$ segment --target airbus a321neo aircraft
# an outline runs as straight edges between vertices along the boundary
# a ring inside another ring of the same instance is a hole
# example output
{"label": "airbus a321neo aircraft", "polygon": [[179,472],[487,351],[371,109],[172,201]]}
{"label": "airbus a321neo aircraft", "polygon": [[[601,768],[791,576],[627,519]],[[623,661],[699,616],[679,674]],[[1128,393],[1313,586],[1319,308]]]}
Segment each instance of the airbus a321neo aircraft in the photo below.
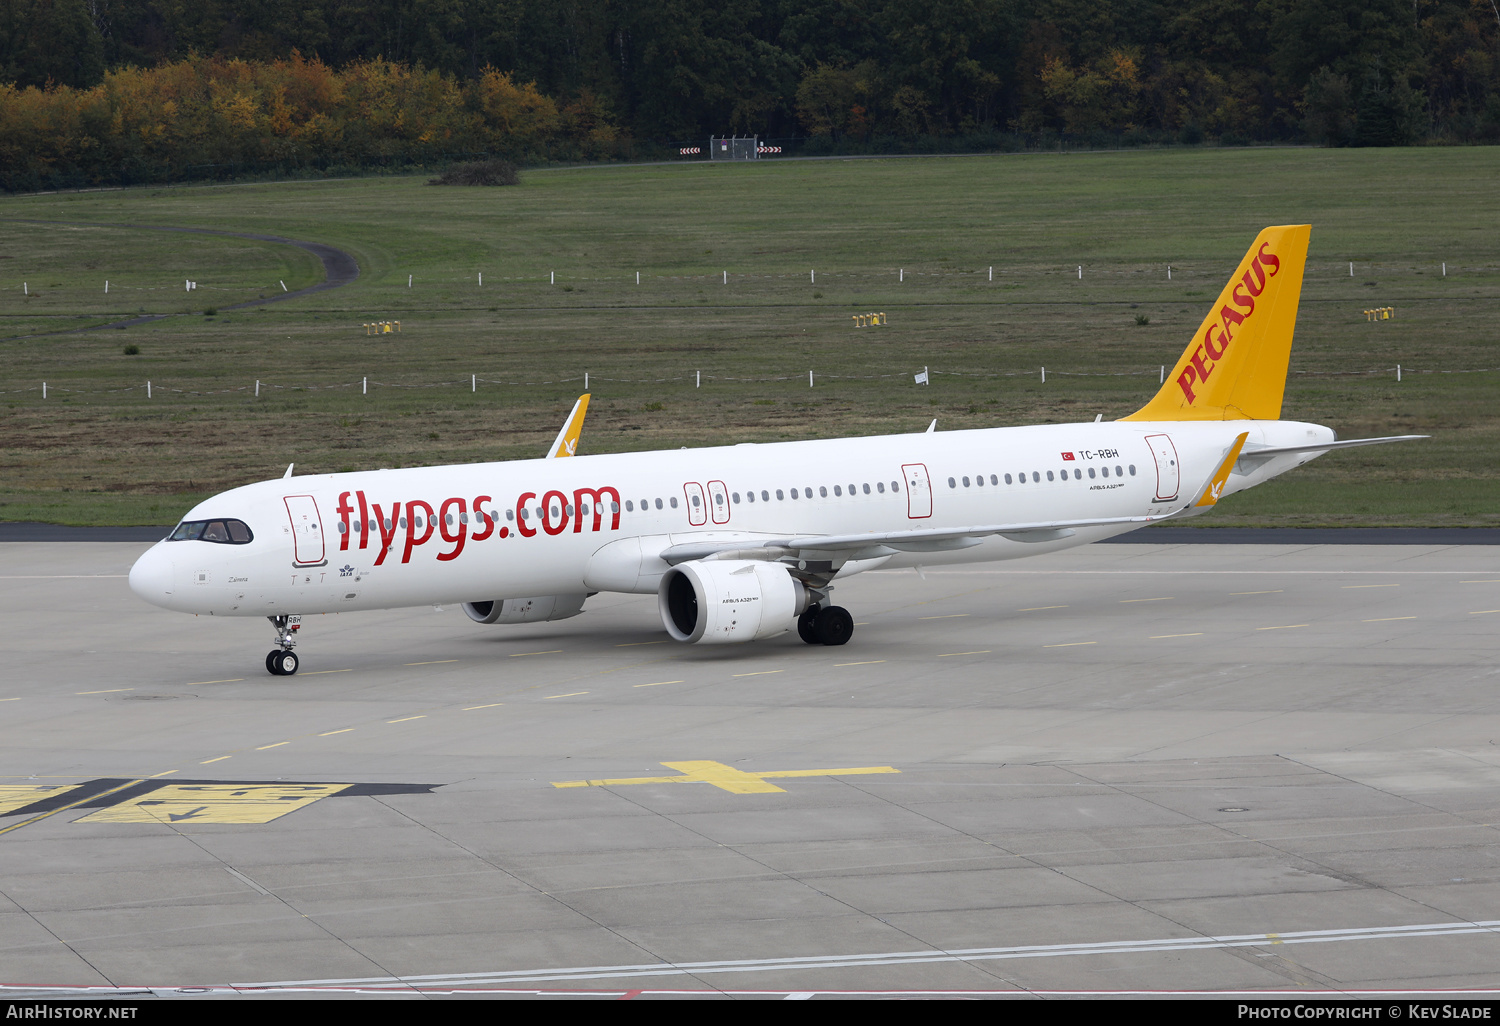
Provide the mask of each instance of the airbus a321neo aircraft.
{"label": "airbus a321neo aircraft", "polygon": [[588,397],[580,399],[549,455],[559,458],[295,477],[246,485],[205,500],[131,568],[130,586],[138,596],[167,609],[219,616],[267,616],[278,638],[265,663],[272,675],[297,672],[296,635],[303,615],[457,602],[482,625],[571,618],[597,592],[655,593],[666,633],[688,644],[744,643],[795,629],[810,644],[843,645],[853,634],[852,615],[829,600],[836,581],[865,570],[1011,559],[1082,545],[1162,520],[1201,515],[1225,495],[1262,483],[1329,450],[1421,436],[1336,441],[1331,428],[1279,419],[1310,232],[1309,226],[1280,226],[1261,231],[1154,399],[1122,421],[1013,427],[573,457]]}

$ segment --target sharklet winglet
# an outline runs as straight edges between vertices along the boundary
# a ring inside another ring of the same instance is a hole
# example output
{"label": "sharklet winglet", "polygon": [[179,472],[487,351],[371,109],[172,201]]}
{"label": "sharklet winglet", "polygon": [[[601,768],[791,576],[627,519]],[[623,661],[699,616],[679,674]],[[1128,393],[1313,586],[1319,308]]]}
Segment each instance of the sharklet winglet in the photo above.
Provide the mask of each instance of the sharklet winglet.
{"label": "sharklet winglet", "polygon": [[547,458],[571,457],[577,454],[577,447],[590,399],[592,394],[586,393],[579,397],[560,431],[547,453]]}

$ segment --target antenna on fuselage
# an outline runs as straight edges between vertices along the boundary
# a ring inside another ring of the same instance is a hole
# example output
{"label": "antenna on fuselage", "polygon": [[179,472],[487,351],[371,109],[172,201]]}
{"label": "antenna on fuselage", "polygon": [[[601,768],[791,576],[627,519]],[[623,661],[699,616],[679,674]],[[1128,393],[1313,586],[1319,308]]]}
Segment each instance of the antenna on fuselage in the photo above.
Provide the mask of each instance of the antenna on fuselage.
{"label": "antenna on fuselage", "polygon": [[934,433],[936,428],[937,420],[935,417],[931,422],[925,433]]}
{"label": "antenna on fuselage", "polygon": [[295,464],[290,462],[286,471],[283,476],[283,479],[287,479],[293,476],[293,469]]}

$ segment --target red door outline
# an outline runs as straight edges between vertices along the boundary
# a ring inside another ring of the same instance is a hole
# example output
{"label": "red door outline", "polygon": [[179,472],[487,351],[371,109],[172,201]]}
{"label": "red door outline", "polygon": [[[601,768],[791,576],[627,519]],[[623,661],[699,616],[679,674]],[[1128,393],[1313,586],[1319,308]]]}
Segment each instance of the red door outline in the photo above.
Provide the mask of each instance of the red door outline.
{"label": "red door outline", "polygon": [[683,485],[686,498],[689,523],[694,526],[702,526],[706,524],[708,515],[704,499],[704,492],[702,486],[696,482],[688,482]]}
{"label": "red door outline", "polygon": [[902,468],[908,495],[908,519],[916,519],[931,518],[933,509],[932,493],[929,475],[924,464],[904,464]]}
{"label": "red door outline", "polygon": [[731,513],[728,489],[722,481],[712,480],[707,483],[709,511],[714,523],[720,525],[729,523]]}
{"label": "red door outline", "polygon": [[1157,471],[1156,501],[1168,501],[1177,498],[1180,487],[1180,461],[1174,444],[1167,434],[1153,434],[1144,436],[1153,455]]}
{"label": "red door outline", "polygon": [[301,566],[320,565],[326,562],[322,522],[314,497],[310,495],[284,496],[284,503],[288,511],[294,542],[294,563]]}

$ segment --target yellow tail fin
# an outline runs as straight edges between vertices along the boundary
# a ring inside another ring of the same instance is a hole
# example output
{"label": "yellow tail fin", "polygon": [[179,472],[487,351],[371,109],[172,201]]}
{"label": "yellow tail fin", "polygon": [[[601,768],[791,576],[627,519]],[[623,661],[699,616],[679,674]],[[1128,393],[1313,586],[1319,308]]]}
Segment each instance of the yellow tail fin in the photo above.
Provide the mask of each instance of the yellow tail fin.
{"label": "yellow tail fin", "polygon": [[1123,419],[1129,421],[1279,419],[1310,234],[1310,225],[1268,227],[1259,234],[1156,396],[1142,409]]}

